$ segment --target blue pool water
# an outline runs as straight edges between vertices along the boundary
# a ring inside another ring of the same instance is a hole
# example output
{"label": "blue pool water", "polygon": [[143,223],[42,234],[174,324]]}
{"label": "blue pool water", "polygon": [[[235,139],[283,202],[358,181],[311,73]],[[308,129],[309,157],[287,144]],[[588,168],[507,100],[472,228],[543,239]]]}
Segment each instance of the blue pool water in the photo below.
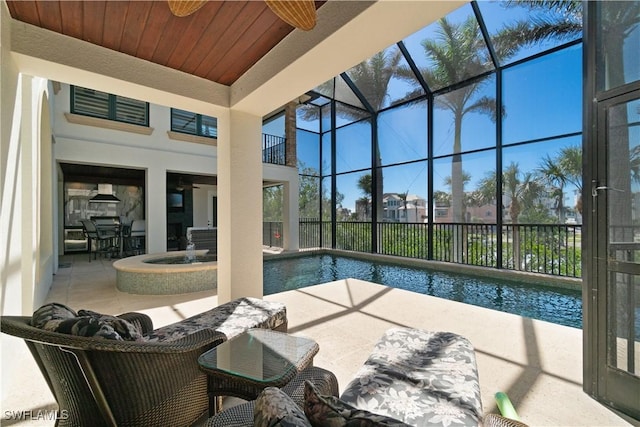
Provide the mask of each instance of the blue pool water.
{"label": "blue pool water", "polygon": [[471,276],[377,262],[333,255],[315,255],[295,258],[268,260],[264,262],[264,294],[266,295],[347,278],[353,278],[474,305],[577,328],[582,328],[582,300],[581,291],[542,285],[538,283],[529,283]]}

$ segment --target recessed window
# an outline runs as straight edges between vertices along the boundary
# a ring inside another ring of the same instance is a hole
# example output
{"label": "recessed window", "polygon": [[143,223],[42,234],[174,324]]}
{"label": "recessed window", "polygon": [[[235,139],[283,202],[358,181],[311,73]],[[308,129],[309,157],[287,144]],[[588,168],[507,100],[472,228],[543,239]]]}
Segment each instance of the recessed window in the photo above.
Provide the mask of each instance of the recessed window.
{"label": "recessed window", "polygon": [[212,138],[217,138],[217,118],[172,108],[171,111],[171,130],[175,132],[183,133]]}
{"label": "recessed window", "polygon": [[71,86],[71,112],[75,114],[99,118],[142,126],[149,126],[149,105],[145,102],[125,97],[111,94],[91,89],[75,86]]}

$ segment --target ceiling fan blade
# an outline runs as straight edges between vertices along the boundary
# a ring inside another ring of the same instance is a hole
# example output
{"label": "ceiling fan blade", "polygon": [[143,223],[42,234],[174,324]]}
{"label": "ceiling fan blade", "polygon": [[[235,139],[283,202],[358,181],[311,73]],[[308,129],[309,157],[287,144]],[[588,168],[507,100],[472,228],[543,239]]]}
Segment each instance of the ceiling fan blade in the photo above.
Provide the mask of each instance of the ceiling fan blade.
{"label": "ceiling fan blade", "polygon": [[[314,28],[316,24],[316,10],[314,0],[265,0],[268,7],[281,19],[290,25],[301,30],[308,31]],[[166,0],[173,15],[180,17],[185,17],[191,15],[201,8],[205,4],[207,0]]]}
{"label": "ceiling fan blade", "polygon": [[315,2],[312,0],[265,0],[265,2],[270,9],[281,19],[294,27],[306,31],[308,31],[314,28],[316,24],[316,13]]}
{"label": "ceiling fan blade", "polygon": [[180,17],[184,17],[192,14],[202,7],[206,2],[206,0],[167,0],[170,9],[173,15]]}

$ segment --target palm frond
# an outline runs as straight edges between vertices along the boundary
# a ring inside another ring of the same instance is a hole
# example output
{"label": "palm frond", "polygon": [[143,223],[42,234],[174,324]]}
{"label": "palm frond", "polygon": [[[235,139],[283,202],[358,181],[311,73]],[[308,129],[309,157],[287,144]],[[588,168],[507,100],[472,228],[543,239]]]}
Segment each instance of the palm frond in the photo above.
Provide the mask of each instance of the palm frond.
{"label": "palm frond", "polygon": [[495,124],[497,117],[497,106],[496,99],[485,96],[483,96],[470,105],[469,105],[464,109],[463,114],[474,112],[488,115]]}

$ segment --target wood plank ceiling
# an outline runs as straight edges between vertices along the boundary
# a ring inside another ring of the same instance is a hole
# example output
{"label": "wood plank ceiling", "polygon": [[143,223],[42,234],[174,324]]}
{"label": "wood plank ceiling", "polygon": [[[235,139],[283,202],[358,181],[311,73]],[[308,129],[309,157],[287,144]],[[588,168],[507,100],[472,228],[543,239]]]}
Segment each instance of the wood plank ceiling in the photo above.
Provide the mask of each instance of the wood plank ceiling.
{"label": "wood plank ceiling", "polygon": [[[231,85],[235,81],[293,30],[291,26],[278,18],[263,1],[249,0],[210,1],[192,15],[185,17],[177,17],[171,14],[167,2],[162,0],[150,1],[80,1],[58,0],[17,1],[7,0],[10,15],[15,19],[149,61],[225,85]],[[325,1],[316,1],[316,8],[320,7]]]}

